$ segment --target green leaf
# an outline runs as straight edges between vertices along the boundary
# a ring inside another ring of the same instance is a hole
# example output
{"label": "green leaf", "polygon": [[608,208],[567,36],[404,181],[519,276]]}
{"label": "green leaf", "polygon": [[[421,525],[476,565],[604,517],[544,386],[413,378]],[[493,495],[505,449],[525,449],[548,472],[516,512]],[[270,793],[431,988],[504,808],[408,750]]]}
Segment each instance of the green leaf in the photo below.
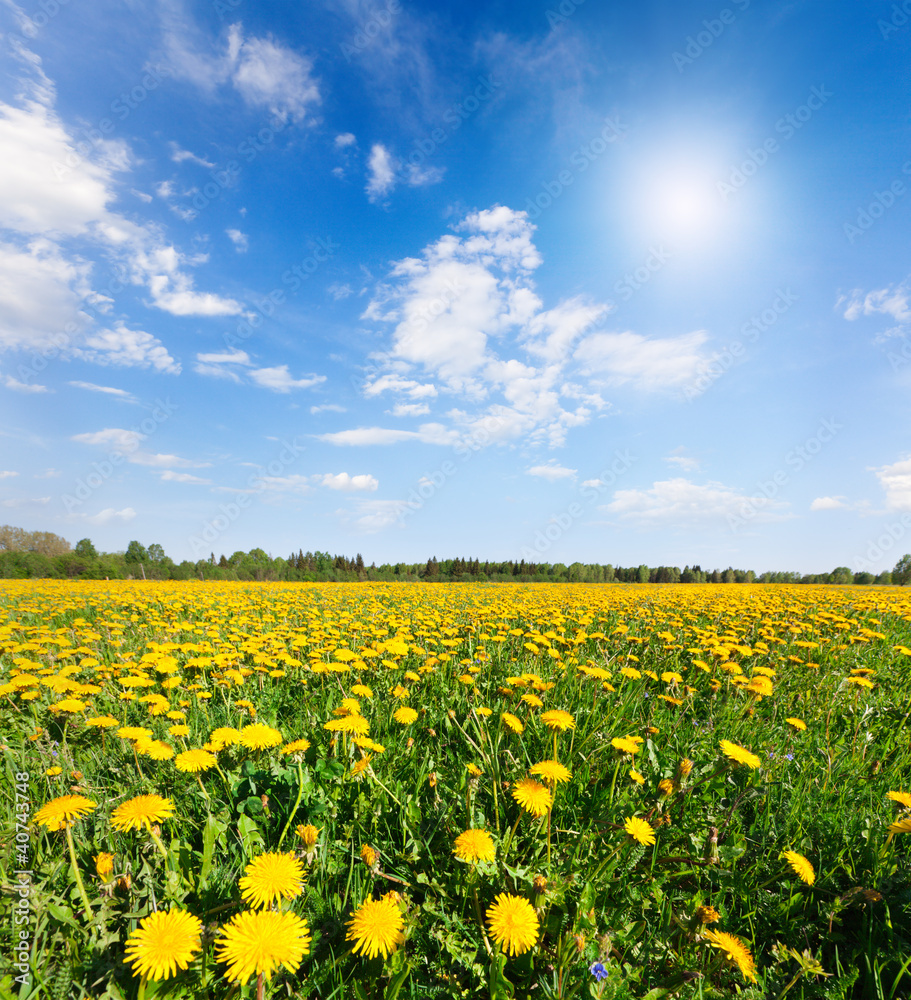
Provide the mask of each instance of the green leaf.
{"label": "green leaf", "polygon": [[213,858],[216,844],[224,847],[224,836],[228,825],[209,815],[203,833],[203,849],[201,853],[201,865],[199,873],[199,888],[205,887],[212,868]]}
{"label": "green leaf", "polygon": [[395,1000],[408,977],[411,971],[411,967],[410,963],[406,963],[396,976],[392,978],[384,993],[384,1000]]}

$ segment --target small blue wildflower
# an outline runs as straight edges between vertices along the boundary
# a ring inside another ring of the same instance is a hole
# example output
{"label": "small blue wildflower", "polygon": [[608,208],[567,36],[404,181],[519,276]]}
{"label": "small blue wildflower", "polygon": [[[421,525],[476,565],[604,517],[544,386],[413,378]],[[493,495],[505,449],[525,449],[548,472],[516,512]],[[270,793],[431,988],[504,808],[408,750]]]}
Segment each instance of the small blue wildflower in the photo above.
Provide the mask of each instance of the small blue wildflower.
{"label": "small blue wildflower", "polygon": [[604,966],[601,962],[597,962],[591,965],[590,970],[591,974],[595,977],[597,981],[600,981],[608,978],[608,973]]}

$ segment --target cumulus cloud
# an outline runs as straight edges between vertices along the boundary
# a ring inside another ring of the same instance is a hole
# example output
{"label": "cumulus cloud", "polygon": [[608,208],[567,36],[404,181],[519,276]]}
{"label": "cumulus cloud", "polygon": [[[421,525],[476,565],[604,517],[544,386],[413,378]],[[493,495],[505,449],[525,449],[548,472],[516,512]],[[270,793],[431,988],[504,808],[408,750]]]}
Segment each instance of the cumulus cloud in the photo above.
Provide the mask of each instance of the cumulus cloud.
{"label": "cumulus cloud", "polygon": [[889,510],[911,510],[911,457],[907,457],[889,465],[885,465],[873,470],[886,494],[886,505]]}
{"label": "cumulus cloud", "polygon": [[371,475],[363,474],[352,476],[345,472],[336,474],[325,474],[317,478],[320,484],[334,490],[349,492],[371,492],[376,490],[379,484],[377,479]]}
{"label": "cumulus cloud", "polygon": [[849,506],[845,501],[845,497],[841,496],[835,497],[823,497],[815,498],[810,505],[810,510],[813,511],[839,509],[845,509]]}
{"label": "cumulus cloud", "polygon": [[229,228],[226,233],[234,245],[238,253],[244,253],[248,251],[249,244],[247,235],[237,229]]}
{"label": "cumulus cloud", "polygon": [[572,469],[559,465],[554,459],[545,464],[534,466],[526,470],[526,474],[534,477],[546,479],[550,482],[554,482],[564,479],[574,479],[578,470]]}
{"label": "cumulus cloud", "polygon": [[102,329],[84,336],[83,346],[74,348],[71,353],[76,357],[98,364],[125,367],[151,368],[159,372],[169,374],[179,374],[182,368],[157,338],[145,331],[128,329],[123,323],[117,323],[113,329]]}
{"label": "cumulus cloud", "polygon": [[366,190],[369,200],[375,202],[385,197],[395,187],[395,161],[388,149],[379,143],[372,146],[368,162],[368,179]]}
{"label": "cumulus cloud", "polygon": [[907,280],[895,286],[890,286],[865,293],[859,289],[855,289],[850,295],[839,300],[839,304],[844,306],[844,317],[849,320],[855,320],[862,316],[881,314],[890,316],[899,322],[904,323],[911,320],[911,305],[908,300],[911,295],[911,284]]}
{"label": "cumulus cloud", "polygon": [[678,527],[705,526],[722,521],[745,521],[749,523],[782,520],[786,515],[787,503],[760,496],[755,498],[715,481],[700,485],[683,478],[655,482],[649,489],[631,489],[615,491],[612,502],[599,509],[642,526],[668,525]]}
{"label": "cumulus cloud", "polygon": [[312,387],[326,381],[326,376],[313,375],[300,379],[295,379],[291,376],[288,365],[282,365],[273,367],[254,369],[249,370],[249,377],[256,385],[278,393],[287,393],[294,389],[304,389]]}
{"label": "cumulus cloud", "polygon": [[575,357],[582,365],[585,372],[593,376],[603,378],[608,385],[617,386],[629,383],[646,391],[681,386],[695,379],[708,361],[708,357],[700,350],[709,338],[705,331],[696,331],[673,338],[650,338],[628,331],[620,333],[595,333],[584,338],[575,350]]}

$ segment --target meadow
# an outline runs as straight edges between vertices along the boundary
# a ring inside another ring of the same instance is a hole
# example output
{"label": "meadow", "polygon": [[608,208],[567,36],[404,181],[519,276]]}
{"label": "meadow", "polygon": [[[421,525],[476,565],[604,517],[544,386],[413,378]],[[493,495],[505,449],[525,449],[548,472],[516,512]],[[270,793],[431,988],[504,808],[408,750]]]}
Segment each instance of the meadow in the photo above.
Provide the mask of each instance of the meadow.
{"label": "meadow", "polygon": [[5,775],[0,821],[3,909],[0,925],[0,996],[27,998],[450,998],[866,998],[908,1000],[911,982],[911,588],[752,585],[267,584],[5,581],[0,589],[0,729]]}

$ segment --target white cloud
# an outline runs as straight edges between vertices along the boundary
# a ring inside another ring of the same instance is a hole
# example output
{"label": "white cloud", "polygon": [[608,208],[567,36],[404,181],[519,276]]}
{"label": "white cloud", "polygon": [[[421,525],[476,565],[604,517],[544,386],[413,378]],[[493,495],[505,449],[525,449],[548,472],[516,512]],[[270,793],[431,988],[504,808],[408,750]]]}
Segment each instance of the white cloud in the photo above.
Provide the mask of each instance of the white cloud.
{"label": "white cloud", "polygon": [[324,412],[338,412],[340,413],[347,412],[346,408],[337,404],[323,404],[311,406],[309,412],[314,415]]}
{"label": "white cloud", "polygon": [[339,473],[337,474],[325,474],[316,478],[320,484],[330,489],[348,492],[375,491],[379,484],[376,478],[368,474],[363,474],[352,476],[347,473]]}
{"label": "white cloud", "polygon": [[810,505],[810,510],[813,511],[837,509],[845,509],[849,506],[845,501],[844,496],[832,497],[824,497],[815,498]]}
{"label": "white cloud", "polygon": [[34,394],[47,393],[51,391],[47,386],[39,384],[24,383],[11,376],[6,376],[4,380],[4,384],[8,389],[19,392],[29,394]]}
{"label": "white cloud", "polygon": [[2,506],[9,508],[34,507],[41,507],[47,505],[50,501],[51,497],[43,497],[39,498],[12,498],[2,501]]}
{"label": "white cloud", "polygon": [[[865,293],[858,289],[854,290],[848,298],[843,317],[849,320],[855,320],[862,315],[886,314],[903,323],[911,320],[911,305],[908,300],[911,295],[911,286],[908,281],[895,286],[891,286]],[[841,298],[838,304],[844,304],[846,298]]]}
{"label": "white cloud", "polygon": [[50,478],[57,478],[61,476],[62,472],[53,468],[48,468],[42,473],[35,474],[33,478],[39,479]]}
{"label": "white cloud", "polygon": [[174,192],[174,186],[172,181],[163,181],[155,186],[155,191],[158,196],[163,199],[167,199],[173,196]]}
{"label": "white cloud", "polygon": [[100,431],[84,433],[72,436],[71,440],[89,445],[106,447],[121,452],[130,454],[136,451],[145,436],[136,431],[119,428],[107,428]]}
{"label": "white cloud", "polygon": [[388,150],[381,143],[377,143],[372,146],[368,162],[369,175],[366,190],[370,202],[376,202],[384,197],[393,190],[396,180],[395,174],[396,166],[394,159]]}
{"label": "white cloud", "polygon": [[235,364],[247,366],[252,365],[249,355],[245,352],[235,348],[232,348],[226,351],[211,353],[203,353],[197,354],[197,361],[208,364]]}
{"label": "white cloud", "polygon": [[344,522],[351,525],[354,529],[366,533],[374,533],[401,523],[401,515],[407,506],[406,502],[398,500],[362,500],[357,503],[352,511],[342,509],[337,512]]}
{"label": "white cloud", "polygon": [[69,385],[86,390],[115,396],[116,397],[126,399],[131,401],[135,399],[132,394],[124,390],[118,388],[103,386],[88,382],[75,380],[68,382]]}
{"label": "white cloud", "polygon": [[174,3],[162,4],[166,45],[172,74],[180,79],[187,79],[210,94],[229,81],[248,105],[255,108],[265,108],[281,119],[303,120],[313,106],[318,105],[321,99],[318,82],[312,76],[312,61],[270,37],[243,37],[240,25],[236,24],[230,28],[224,50],[216,54],[208,42]]}
{"label": "white cloud", "polygon": [[361,446],[388,445],[406,441],[415,441],[423,443],[447,446],[455,445],[459,439],[458,432],[448,429],[437,423],[429,423],[420,426],[419,431],[409,431],[376,427],[364,427],[320,435],[318,439],[337,446]]}
{"label": "white cloud", "polygon": [[131,507],[127,507],[120,510],[113,508],[106,508],[94,515],[88,515],[75,513],[68,515],[66,519],[69,521],[79,520],[99,526],[107,524],[113,521],[129,522],[137,516],[137,512]]}
{"label": "white cloud", "polygon": [[424,404],[397,403],[392,410],[386,412],[395,417],[408,418],[425,415],[430,412],[430,407]]}
{"label": "white cloud", "polygon": [[607,384],[616,386],[628,383],[639,389],[652,391],[680,386],[695,379],[710,359],[699,350],[708,339],[707,333],[701,330],[669,338],[649,338],[629,331],[621,333],[595,333],[585,337],[577,347],[574,355],[587,373],[604,378]]}
{"label": "white cloud", "polygon": [[356,137],[352,132],[337,134],[334,140],[334,144],[337,149],[341,149],[356,144]]}
{"label": "white cloud", "polygon": [[889,510],[911,510],[911,457],[907,457],[892,464],[873,469],[886,493],[886,505]]}
{"label": "white cloud", "polygon": [[682,453],[684,449],[679,447],[670,455],[665,457],[663,460],[669,464],[677,466],[685,472],[691,472],[696,471],[700,468],[700,464],[698,460]]}
{"label": "white cloud", "polygon": [[545,464],[534,466],[526,470],[526,474],[534,477],[541,478],[554,482],[563,479],[570,479],[575,478],[578,470],[572,469],[559,465],[554,459]]}
{"label": "white cloud", "polygon": [[0,473],[0,479],[5,479],[19,476],[19,471],[3,470]]}
{"label": "white cloud", "polygon": [[291,376],[287,365],[277,366],[250,370],[249,377],[256,385],[278,393],[286,393],[294,389],[304,389],[312,387],[326,381],[326,376],[314,375],[306,378],[294,380]]}
{"label": "white cloud", "polygon": [[175,482],[185,484],[194,484],[207,485],[211,483],[211,480],[197,477],[187,473],[178,473],[169,469],[162,472],[160,477],[162,481]]}
{"label": "white cloud", "polygon": [[413,187],[426,186],[442,182],[445,172],[443,168],[435,167],[429,167],[423,168],[418,165],[413,163],[409,163],[405,173],[405,182]]}
{"label": "white cloud", "polygon": [[238,253],[243,253],[247,252],[249,244],[247,235],[237,229],[229,228],[225,232],[234,244]]}
{"label": "white cloud", "polygon": [[216,164],[187,150],[182,149],[177,143],[173,141],[169,144],[172,150],[171,157],[172,161],[179,164],[186,161],[189,161],[207,169],[211,169],[215,168]]}
{"label": "white cloud", "polygon": [[[67,259],[56,244],[46,238],[35,238],[23,249],[8,243],[0,243],[0,348],[42,347],[52,343],[63,331],[79,320],[79,305],[89,292],[88,278],[91,267],[83,261]],[[0,188],[0,216],[6,209],[4,194]],[[0,165],[8,157],[0,157]]]}
{"label": "white cloud", "polygon": [[436,387],[429,383],[421,383],[414,380],[405,379],[396,374],[387,374],[376,377],[373,381],[367,383],[364,388],[364,396],[372,397],[388,391],[397,392],[406,396],[411,399],[435,398],[438,394]]}
{"label": "white cloud", "polygon": [[352,288],[347,284],[334,283],[328,286],[327,291],[336,301],[349,297],[353,292]]}
{"label": "white cloud", "polygon": [[785,516],[786,503],[762,497],[751,497],[717,482],[709,482],[701,486],[683,478],[654,482],[651,488],[644,490],[632,489],[615,491],[613,501],[599,509],[644,526],[663,524],[680,527],[704,525],[733,518],[749,523],[782,520]]}
{"label": "white cloud", "polygon": [[127,367],[152,368],[165,374],[179,374],[182,368],[156,337],[144,331],[128,329],[123,323],[117,323],[114,329],[101,329],[84,337],[84,346],[72,349],[73,356],[98,364]]}

